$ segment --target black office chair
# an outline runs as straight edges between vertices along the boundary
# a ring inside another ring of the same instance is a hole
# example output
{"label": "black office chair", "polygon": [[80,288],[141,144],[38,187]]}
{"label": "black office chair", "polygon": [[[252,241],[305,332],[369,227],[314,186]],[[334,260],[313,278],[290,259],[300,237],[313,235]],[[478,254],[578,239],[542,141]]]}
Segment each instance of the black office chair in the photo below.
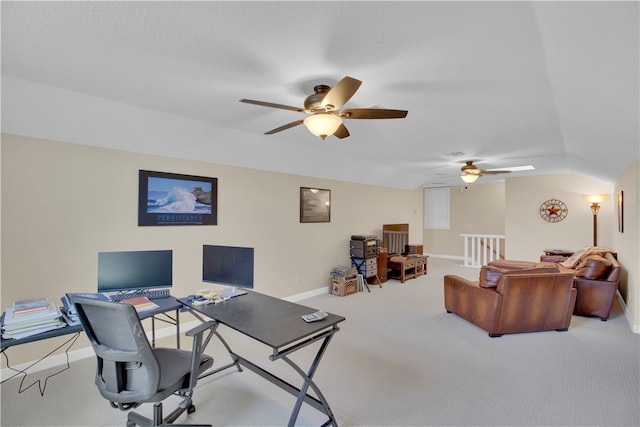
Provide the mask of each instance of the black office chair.
{"label": "black office chair", "polygon": [[[97,357],[97,368],[95,382],[102,396],[110,401],[112,407],[125,411],[138,407],[143,403],[154,403],[152,420],[134,412],[129,412],[126,426],[157,426],[173,423],[185,410],[189,413],[196,411],[191,397],[199,375],[208,369],[213,365],[213,358],[203,353],[204,348],[213,334],[215,322],[207,322],[185,333],[194,338],[192,351],[168,348],[152,348],[135,309],[132,305],[106,301],[70,295],[71,300],[75,305],[82,325],[92,345]],[[173,394],[183,397],[178,407],[163,420],[162,409],[162,401]],[[207,336],[202,340],[208,330]]]}

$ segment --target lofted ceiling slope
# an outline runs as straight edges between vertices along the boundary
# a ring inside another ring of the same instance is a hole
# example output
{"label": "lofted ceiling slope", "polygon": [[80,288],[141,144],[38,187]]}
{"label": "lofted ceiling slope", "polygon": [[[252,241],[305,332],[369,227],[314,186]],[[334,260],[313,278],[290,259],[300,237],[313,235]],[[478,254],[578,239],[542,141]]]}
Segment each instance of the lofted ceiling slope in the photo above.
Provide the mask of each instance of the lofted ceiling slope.
{"label": "lofted ceiling slope", "polygon": [[[2,1],[2,132],[266,170],[400,188],[460,185],[459,168],[469,159],[486,169],[533,164],[535,171],[515,172],[508,176],[573,172],[611,183],[639,156],[639,2],[474,2],[299,2],[291,1],[273,2],[20,2]],[[324,142],[300,126],[270,136],[263,133],[304,116],[300,113],[240,103],[242,97],[300,107],[317,84],[333,85],[347,74],[364,82],[347,107],[408,109],[407,119],[345,121],[351,136],[341,140],[330,136]],[[506,175],[481,177],[480,184],[504,179]]]}

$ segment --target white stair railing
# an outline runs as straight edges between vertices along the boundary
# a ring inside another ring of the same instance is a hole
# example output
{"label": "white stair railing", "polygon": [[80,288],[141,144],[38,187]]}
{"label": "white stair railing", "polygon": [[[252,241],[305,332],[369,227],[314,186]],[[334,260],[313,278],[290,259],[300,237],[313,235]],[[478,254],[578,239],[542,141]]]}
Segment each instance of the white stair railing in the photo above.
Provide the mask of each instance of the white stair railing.
{"label": "white stair railing", "polygon": [[464,239],[464,266],[469,266],[478,267],[486,264],[491,261],[498,259],[504,259],[504,235],[472,234],[460,234]]}

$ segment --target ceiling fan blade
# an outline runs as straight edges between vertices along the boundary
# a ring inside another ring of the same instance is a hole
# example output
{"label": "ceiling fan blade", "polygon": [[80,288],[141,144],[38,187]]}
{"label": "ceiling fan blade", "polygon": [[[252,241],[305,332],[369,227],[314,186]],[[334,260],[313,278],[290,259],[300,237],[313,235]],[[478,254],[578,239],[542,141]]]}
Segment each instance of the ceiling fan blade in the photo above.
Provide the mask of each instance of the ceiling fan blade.
{"label": "ceiling fan blade", "polygon": [[350,136],[350,134],[344,124],[341,124],[338,128],[334,133],[333,135],[340,139],[342,139]]}
{"label": "ceiling fan blade", "polygon": [[296,107],[280,104],[268,102],[254,100],[246,99],[242,99],[238,101],[240,102],[247,103],[262,106],[281,109],[289,110],[299,112],[304,112],[304,109],[300,107]]}
{"label": "ceiling fan blade", "polygon": [[346,109],[340,112],[339,115],[344,118],[351,119],[381,119],[404,118],[407,116],[408,111],[404,110],[379,109],[375,108],[354,108],[352,109]]}
{"label": "ceiling fan blade", "polygon": [[484,175],[495,175],[500,174],[511,173],[511,171],[509,170],[481,170],[481,174]]}
{"label": "ceiling fan blade", "polygon": [[340,108],[356,93],[362,82],[354,78],[347,76],[340,81],[332,88],[329,91],[322,100],[321,105],[324,109],[328,107],[331,110],[336,110]]}
{"label": "ceiling fan blade", "polygon": [[277,128],[271,130],[267,132],[264,133],[267,135],[269,135],[277,133],[291,128],[299,125],[303,123],[303,122],[302,118],[301,120],[297,120],[281,126]]}

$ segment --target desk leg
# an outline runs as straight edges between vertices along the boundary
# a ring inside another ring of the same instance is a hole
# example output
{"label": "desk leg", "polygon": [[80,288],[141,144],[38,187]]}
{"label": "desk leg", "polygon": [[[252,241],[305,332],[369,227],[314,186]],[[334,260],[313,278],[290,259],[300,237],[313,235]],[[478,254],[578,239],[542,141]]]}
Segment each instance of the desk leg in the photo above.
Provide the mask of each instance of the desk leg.
{"label": "desk leg", "polygon": [[[243,366],[266,379],[279,387],[297,397],[296,402],[291,414],[288,426],[293,427],[297,419],[302,403],[306,403],[330,417],[322,426],[328,426],[339,427],[328,402],[318,387],[312,379],[332,337],[340,329],[334,325],[332,330],[328,330],[306,340],[281,351],[273,347],[274,353],[269,357],[271,361],[282,359],[294,369],[304,380],[302,387],[299,389],[261,367],[233,352],[228,344],[215,328],[213,333],[224,346],[232,359],[231,363],[221,367],[204,373],[198,379],[204,378],[234,366],[241,372]],[[290,353],[320,340],[323,340],[307,373],[287,357]],[[204,322],[202,318],[197,312],[190,310],[195,317]],[[310,386],[318,398],[307,393]],[[208,345],[208,341],[203,344],[203,349]]]}
{"label": "desk leg", "polygon": [[[227,369],[231,367],[236,366],[239,372],[242,372],[242,368],[240,364],[239,356],[234,353],[226,341],[219,333],[216,328],[220,325],[218,322],[216,326],[213,330],[214,334],[223,345],[232,359],[232,362],[228,364],[212,370],[210,370],[200,375],[198,379],[201,379]],[[191,314],[199,320],[204,323],[206,321],[198,313],[193,310],[190,310]],[[207,340],[203,345],[203,351],[205,350],[210,340]]]}
{"label": "desk leg", "polygon": [[180,349],[180,330],[179,313],[179,309],[176,309],[176,343],[177,349]]}
{"label": "desk leg", "polygon": [[171,316],[165,313],[160,314],[168,319],[165,319],[161,317],[151,316],[152,330],[152,339],[151,344],[154,349],[156,345],[155,332],[155,322],[156,320],[175,325],[176,327],[176,348],[180,350],[180,337],[179,314],[179,309],[176,308],[175,319],[171,318]]}
{"label": "desk leg", "polygon": [[331,425],[337,427],[337,423],[329,405],[328,402],[318,387],[312,379],[318,366],[333,335],[330,335],[325,338],[310,367],[308,372],[306,373],[286,355],[281,358],[292,367],[304,380],[299,392],[295,405],[292,411],[288,425],[290,427],[294,427],[302,404],[308,396],[307,394],[308,388],[311,387],[322,404],[325,414],[330,418],[324,425]]}

